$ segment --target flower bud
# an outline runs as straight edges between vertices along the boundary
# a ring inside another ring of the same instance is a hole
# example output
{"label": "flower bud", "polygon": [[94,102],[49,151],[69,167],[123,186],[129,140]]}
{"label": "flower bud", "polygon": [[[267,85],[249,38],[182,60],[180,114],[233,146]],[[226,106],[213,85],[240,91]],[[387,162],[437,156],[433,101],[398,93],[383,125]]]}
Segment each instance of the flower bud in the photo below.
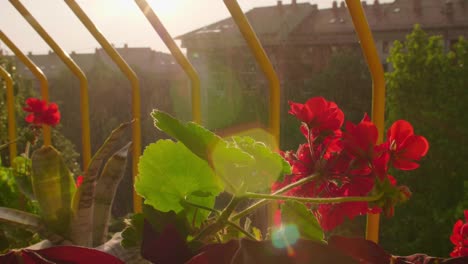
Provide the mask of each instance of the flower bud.
{"label": "flower bud", "polygon": [[408,187],[403,185],[398,187],[399,195],[399,202],[405,202],[410,199],[410,198],[412,194],[409,188]]}

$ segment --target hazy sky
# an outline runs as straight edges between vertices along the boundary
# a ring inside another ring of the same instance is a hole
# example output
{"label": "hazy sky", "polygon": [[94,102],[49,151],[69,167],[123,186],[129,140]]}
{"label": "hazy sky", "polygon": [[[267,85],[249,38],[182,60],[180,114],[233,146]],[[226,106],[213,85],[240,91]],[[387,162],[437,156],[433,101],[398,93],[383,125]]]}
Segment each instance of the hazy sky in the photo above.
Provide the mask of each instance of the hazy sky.
{"label": "hazy sky", "polygon": [[[167,51],[163,43],[141,12],[133,0],[77,0],[77,2],[101,31],[105,37],[117,47],[121,47],[126,43],[131,47],[151,47],[156,50]],[[68,7],[63,0],[21,0],[25,6],[57,42],[68,52],[86,53],[93,52],[96,47],[100,47],[90,34]],[[227,17],[229,13],[221,0],[147,0],[173,37],[177,36]],[[51,49],[46,44],[7,0],[0,0],[0,28],[23,52],[44,53]],[[277,0],[237,0],[244,12],[258,6],[275,5]],[[320,8],[330,7],[333,0],[298,0],[299,3],[306,2],[318,4]],[[289,4],[292,0],[283,0],[283,4]],[[0,43],[1,48],[6,49],[4,44]],[[369,4],[374,0],[368,0]]]}

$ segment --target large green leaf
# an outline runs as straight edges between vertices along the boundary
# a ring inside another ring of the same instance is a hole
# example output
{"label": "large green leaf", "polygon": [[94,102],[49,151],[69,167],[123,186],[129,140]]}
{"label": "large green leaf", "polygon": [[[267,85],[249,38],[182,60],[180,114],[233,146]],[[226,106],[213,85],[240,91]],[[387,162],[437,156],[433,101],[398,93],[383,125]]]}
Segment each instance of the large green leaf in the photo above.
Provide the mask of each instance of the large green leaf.
{"label": "large green leaf", "polygon": [[263,143],[256,141],[252,138],[248,137],[232,137],[233,141],[236,146],[245,152],[249,153],[253,157],[255,161],[247,166],[240,167],[238,166],[229,166],[229,163],[224,165],[228,167],[225,171],[225,177],[233,181],[237,180],[238,182],[243,184],[246,191],[252,191],[252,192],[269,190],[274,182],[281,179],[283,175],[286,175],[291,173],[290,165],[278,154],[274,152]]}
{"label": "large green leaf", "polygon": [[191,122],[184,124],[171,116],[161,111],[155,110],[152,115],[156,127],[168,134],[182,143],[196,155],[207,162],[223,180],[226,186],[226,191],[234,193],[238,190],[241,184],[237,179],[238,175],[231,177],[225,173],[227,168],[236,167],[241,167],[250,166],[254,161],[253,157],[249,154],[243,151],[234,144],[230,144],[215,134],[195,123]]}
{"label": "large green leaf", "polygon": [[281,216],[283,224],[292,224],[297,227],[302,238],[311,240],[315,240],[324,241],[324,235],[323,231],[314,215],[307,208],[304,204],[298,202],[292,201],[286,201],[281,207]]}
{"label": "large green leaf", "polygon": [[106,163],[97,183],[94,199],[93,228],[93,246],[97,246],[103,244],[107,240],[108,228],[111,216],[111,210],[114,198],[119,184],[125,173],[128,153],[130,149],[131,143],[128,144],[115,153]]}
{"label": "large green leaf", "polygon": [[211,160],[211,154],[217,144],[225,144],[223,140],[215,134],[208,130],[192,122],[183,124],[178,120],[166,113],[155,109],[151,114],[154,120],[155,126],[162,131],[181,142],[194,153],[202,159],[209,161]]}
{"label": "large green leaf", "polygon": [[50,146],[45,146],[35,151],[32,156],[32,183],[34,195],[40,206],[42,217],[50,229],[63,236],[67,236],[69,229],[72,216],[72,210],[71,206],[72,200],[76,187],[72,176],[59,152],[54,148]]}
{"label": "large green leaf", "polygon": [[[144,198],[146,203],[163,212],[173,211],[177,213],[184,209],[183,202],[185,198],[192,203],[212,208],[214,204],[215,198],[223,189],[222,183],[207,163],[195,155],[180,142],[176,143],[170,140],[161,140],[148,146],[141,157],[138,165],[139,173],[135,185],[135,190]],[[187,211],[187,216],[190,223],[195,216],[194,224],[199,225],[210,213],[202,209],[195,212],[194,207],[184,207]],[[197,195],[202,192],[205,195]]]}

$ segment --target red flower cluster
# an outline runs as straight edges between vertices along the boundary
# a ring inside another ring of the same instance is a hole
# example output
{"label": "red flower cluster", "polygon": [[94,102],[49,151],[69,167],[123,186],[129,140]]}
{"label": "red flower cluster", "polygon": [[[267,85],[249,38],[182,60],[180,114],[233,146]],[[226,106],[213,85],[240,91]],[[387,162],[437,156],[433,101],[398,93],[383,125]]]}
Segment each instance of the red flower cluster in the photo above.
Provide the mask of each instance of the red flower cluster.
{"label": "red flower cluster", "polygon": [[341,130],[344,123],[344,114],[334,102],[330,102],[321,97],[310,98],[305,104],[290,102],[290,113],[303,122],[301,130],[308,142],[299,146],[296,152],[287,151],[282,154],[292,167],[292,174],[285,177],[282,182],[275,183],[273,187],[274,191],[299,180],[312,174],[320,175],[314,180],[291,190],[286,195],[309,197],[326,197],[366,196],[372,193],[384,193],[383,197],[378,201],[371,204],[364,202],[354,202],[335,204],[324,204],[311,208],[316,215],[325,230],[330,230],[343,222],[346,217],[351,219],[358,215],[365,214],[369,212],[383,212],[387,215],[393,215],[393,208],[396,203],[407,200],[411,194],[407,186],[397,186],[396,180],[388,174],[389,165],[402,170],[412,170],[419,166],[416,162],[426,155],[429,145],[425,138],[414,134],[411,124],[403,120],[396,121],[387,132],[387,141],[378,145],[378,130],[366,114],[359,124],[346,122],[344,131]]}
{"label": "red flower cluster", "polygon": [[46,101],[35,98],[28,98],[26,101],[27,106],[23,108],[24,111],[29,112],[25,119],[28,123],[38,126],[41,125],[45,125],[56,126],[60,121],[60,113],[57,104],[53,103],[48,104]]}
{"label": "red flower cluster", "polygon": [[451,257],[457,257],[468,256],[468,210],[464,210],[465,220],[465,224],[462,220],[458,220],[455,224],[453,228],[453,232],[450,238],[451,241],[454,245],[455,246],[453,250],[450,254]]}

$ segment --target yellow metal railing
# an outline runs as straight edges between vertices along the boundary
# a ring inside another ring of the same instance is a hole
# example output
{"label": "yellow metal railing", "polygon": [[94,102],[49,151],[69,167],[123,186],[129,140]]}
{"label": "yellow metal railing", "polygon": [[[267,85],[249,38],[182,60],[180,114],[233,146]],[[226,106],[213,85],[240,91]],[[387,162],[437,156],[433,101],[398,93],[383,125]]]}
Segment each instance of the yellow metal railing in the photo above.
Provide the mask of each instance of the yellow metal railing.
{"label": "yellow metal railing", "polygon": [[148,20],[165,44],[178,63],[183,69],[189,77],[191,81],[192,114],[192,118],[195,122],[200,124],[202,123],[201,110],[200,79],[196,71],[192,65],[179,48],[156,14],[148,4],[146,0],[135,0],[136,3]]}
{"label": "yellow metal railing", "polygon": [[[363,52],[373,79],[372,119],[379,131],[379,142],[383,142],[385,92],[384,71],[363,9],[359,0],[346,0]],[[279,148],[280,134],[280,83],[277,75],[260,42],[236,0],[223,0],[231,15],[269,83],[270,92],[269,101],[269,130],[275,141],[275,148]],[[132,132],[133,146],[133,174],[137,176],[137,167],[138,157],[141,153],[140,124],[140,99],[138,78],[128,65],[98,30],[74,0],[64,0],[102,46],[131,82],[132,88],[132,113],[135,120]],[[91,156],[89,129],[88,86],[86,76],[66,53],[62,50],[18,0],[9,0],[14,6],[65,63],[68,67],[80,80],[80,100],[82,124],[83,162],[86,169]],[[171,52],[177,61],[188,75],[192,83],[192,112],[194,121],[201,122],[200,81],[196,71],[177,46],[154,12],[145,0],[135,0],[135,1]],[[11,141],[15,140],[14,111],[12,83],[12,79],[4,69],[0,68],[0,74],[6,81],[7,89],[9,137]],[[366,238],[378,243],[379,221],[379,215],[368,215],[368,223],[366,233]],[[137,212],[141,211],[141,199],[134,194],[134,207]],[[41,81],[41,87],[47,85],[45,76],[39,70],[35,74]],[[10,147],[10,155],[13,159],[16,155],[16,144]],[[48,98],[48,93],[45,88],[41,88],[43,98]],[[32,62],[28,67],[35,73],[33,69],[37,69]],[[19,54],[12,48],[19,58]],[[20,58],[26,64],[30,64],[24,60]],[[2,36],[2,40],[8,44]]]}
{"label": "yellow metal railing", "polygon": [[[0,30],[0,40],[5,43],[16,56],[19,60],[23,62],[33,74],[39,81],[40,84],[41,98],[47,102],[49,101],[48,87],[48,82],[47,78],[40,68],[36,65],[6,36],[3,31]],[[43,133],[44,145],[51,145],[51,130],[50,126],[43,125]]]}
{"label": "yellow metal railing", "polygon": [[[378,143],[383,142],[384,126],[385,91],[384,70],[380,60],[374,40],[363,9],[359,0],[346,0],[347,5],[353,21],[355,29],[358,35],[362,49],[370,71],[373,80],[372,119],[378,129]],[[367,219],[366,238],[367,239],[378,243],[379,225],[379,214],[369,214]]]}
{"label": "yellow metal railing", "polygon": [[[274,147],[277,151],[280,147],[280,82],[271,62],[268,57],[260,42],[248,20],[236,0],[224,0],[225,4],[238,27],[242,35],[249,47],[262,71],[266,77],[269,83],[269,125],[268,123],[269,133],[273,136],[274,142]],[[276,210],[278,205],[276,203],[272,203],[268,208],[266,221],[269,225],[273,223],[274,213]]]}
{"label": "yellow metal railing", "polygon": [[[133,119],[132,128],[132,165],[133,179],[138,175],[138,165],[139,157],[141,154],[141,111],[140,86],[138,77],[135,73],[105,37],[104,37],[93,23],[80,7],[74,0],[65,0],[66,3],[93,36],[100,44],[113,61],[114,61],[122,72],[129,80],[131,84],[132,94],[132,115]],[[142,211],[142,198],[133,190],[133,201],[134,211],[138,213]]]}
{"label": "yellow metal railing", "polygon": [[256,60],[267,79],[269,83],[269,131],[272,135],[276,144],[275,148],[279,149],[280,133],[280,81],[267,55],[248,20],[242,11],[236,0],[224,0],[225,4],[247,43]]}
{"label": "yellow metal railing", "polygon": [[6,90],[6,95],[7,109],[8,113],[7,116],[8,128],[9,150],[10,163],[15,159],[17,155],[16,132],[15,106],[15,101],[13,87],[13,80],[10,74],[0,65],[0,77],[5,80]]}
{"label": "yellow metal railing", "polygon": [[80,106],[81,116],[82,150],[83,169],[86,170],[89,164],[91,157],[90,126],[89,121],[89,109],[88,86],[88,82],[86,77],[82,70],[78,66],[70,57],[49,35],[19,0],[9,0],[10,2],[27,21],[44,40],[52,49],[80,81]]}

